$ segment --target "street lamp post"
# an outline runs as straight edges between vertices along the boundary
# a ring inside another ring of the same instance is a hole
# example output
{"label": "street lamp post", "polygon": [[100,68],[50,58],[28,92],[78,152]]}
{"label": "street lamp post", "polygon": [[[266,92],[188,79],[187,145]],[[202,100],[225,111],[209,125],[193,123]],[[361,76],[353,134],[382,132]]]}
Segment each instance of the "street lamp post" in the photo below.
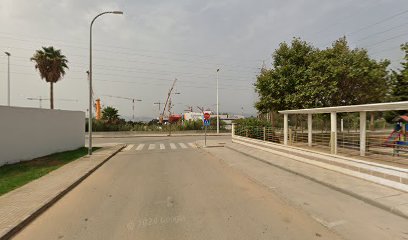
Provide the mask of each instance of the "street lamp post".
{"label": "street lamp post", "polygon": [[217,110],[217,134],[219,134],[219,88],[218,84],[219,80],[218,74],[220,69],[217,69],[216,81],[217,83],[217,108],[216,106]]}
{"label": "street lamp post", "polygon": [[143,100],[139,99],[132,99],[132,109],[133,113],[132,120],[134,123],[135,119],[135,101],[141,102]]}
{"label": "street lamp post", "polygon": [[88,125],[89,139],[88,154],[92,156],[92,106],[93,102],[92,95],[93,90],[92,89],[92,27],[95,20],[102,15],[107,14],[123,14],[123,12],[121,11],[106,11],[108,12],[103,12],[94,17],[95,18],[91,21],[90,28],[90,50],[89,69],[89,114]]}
{"label": "street lamp post", "polygon": [[6,56],[7,54],[8,62],[7,78],[8,80],[8,99],[7,102],[9,107],[10,105],[10,58],[11,54],[9,52],[5,52]]}

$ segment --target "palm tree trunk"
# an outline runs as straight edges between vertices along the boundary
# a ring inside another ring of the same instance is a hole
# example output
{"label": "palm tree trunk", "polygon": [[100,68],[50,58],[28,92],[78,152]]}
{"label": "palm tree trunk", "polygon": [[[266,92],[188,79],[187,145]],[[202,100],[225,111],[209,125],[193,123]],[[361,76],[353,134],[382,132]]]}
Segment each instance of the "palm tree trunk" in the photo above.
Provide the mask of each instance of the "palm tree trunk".
{"label": "palm tree trunk", "polygon": [[50,82],[50,109],[54,109],[54,95],[53,86],[53,82]]}

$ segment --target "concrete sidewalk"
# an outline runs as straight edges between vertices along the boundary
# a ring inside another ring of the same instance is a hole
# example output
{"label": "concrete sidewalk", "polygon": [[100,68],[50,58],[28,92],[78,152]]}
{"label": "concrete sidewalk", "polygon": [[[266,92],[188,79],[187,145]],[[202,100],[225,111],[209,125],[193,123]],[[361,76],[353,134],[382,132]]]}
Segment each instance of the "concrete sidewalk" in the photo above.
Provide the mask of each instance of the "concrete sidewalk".
{"label": "concrete sidewalk", "polygon": [[[270,165],[313,181],[341,192],[397,215],[408,219],[408,193],[374,183],[361,179],[333,171],[313,165],[301,162],[285,157],[251,147],[236,143],[226,143],[225,147],[248,157],[255,159],[264,163]],[[220,144],[215,140],[207,141],[207,146],[219,146]],[[197,142],[200,147],[205,144],[201,141]],[[251,177],[256,178],[256,176]]]}
{"label": "concrete sidewalk", "polygon": [[67,164],[48,174],[6,194],[0,197],[0,240],[8,239],[39,215],[88,176],[100,166],[123,148],[125,145],[117,145],[117,146],[105,148],[95,151],[91,157],[86,156]]}

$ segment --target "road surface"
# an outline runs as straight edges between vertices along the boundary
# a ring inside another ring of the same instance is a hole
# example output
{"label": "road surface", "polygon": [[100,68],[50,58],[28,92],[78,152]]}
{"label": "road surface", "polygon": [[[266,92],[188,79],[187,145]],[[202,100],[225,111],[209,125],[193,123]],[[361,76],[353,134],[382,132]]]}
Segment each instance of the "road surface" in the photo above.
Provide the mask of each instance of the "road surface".
{"label": "road surface", "polygon": [[[149,137],[145,138],[116,139],[113,141],[125,141],[129,144],[126,149],[114,157],[68,194],[35,220],[18,234],[14,239],[176,239],[298,239],[342,239],[297,207],[294,208],[265,187],[254,182],[240,172],[229,166],[202,149],[198,149],[193,145],[197,137]],[[99,139],[100,143],[106,144],[113,139]]]}

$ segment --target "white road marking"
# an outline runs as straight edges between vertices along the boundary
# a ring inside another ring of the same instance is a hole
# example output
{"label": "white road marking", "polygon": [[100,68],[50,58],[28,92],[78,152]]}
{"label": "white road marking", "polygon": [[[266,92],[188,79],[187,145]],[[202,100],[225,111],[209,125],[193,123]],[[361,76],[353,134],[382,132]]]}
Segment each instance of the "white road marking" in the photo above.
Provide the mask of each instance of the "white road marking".
{"label": "white road marking", "polygon": [[123,150],[124,151],[128,151],[134,147],[134,144],[129,144],[131,145],[127,145]]}
{"label": "white road marking", "polygon": [[172,149],[177,149],[176,145],[174,143],[170,143],[171,150]]}
{"label": "white road marking", "polygon": [[180,143],[178,144],[182,147],[180,148],[186,149],[187,147],[184,143]]}
{"label": "white road marking", "polygon": [[139,146],[135,149],[138,151],[142,150],[145,145],[146,144],[139,144]]}
{"label": "white road marking", "polygon": [[189,146],[193,148],[196,148],[196,145],[193,143],[188,143]]}
{"label": "white road marking", "polygon": [[152,150],[155,149],[156,145],[154,144],[150,144],[148,148],[148,150]]}
{"label": "white road marking", "polygon": [[164,144],[160,144],[160,150],[164,150],[165,149],[165,145]]}

